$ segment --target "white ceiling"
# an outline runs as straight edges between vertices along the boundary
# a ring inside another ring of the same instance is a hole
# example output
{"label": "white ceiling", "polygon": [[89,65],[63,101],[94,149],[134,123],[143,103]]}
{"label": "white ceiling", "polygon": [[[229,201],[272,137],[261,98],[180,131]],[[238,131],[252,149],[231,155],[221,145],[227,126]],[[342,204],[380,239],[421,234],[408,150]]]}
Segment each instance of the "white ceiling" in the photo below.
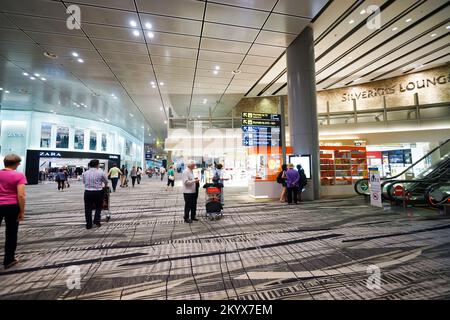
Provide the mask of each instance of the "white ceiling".
{"label": "white ceiling", "polygon": [[[450,59],[449,30],[450,4],[449,0],[372,0],[368,1],[340,0],[332,1],[313,23],[315,41],[316,71],[317,89],[321,90],[335,88],[383,79],[432,68],[448,63]],[[283,54],[277,62],[258,80],[245,96],[256,96],[279,95],[287,94],[286,58]],[[381,9],[380,17],[381,21],[380,29],[369,29],[367,25],[368,17],[367,9],[369,5],[378,5]]]}
{"label": "white ceiling", "polygon": [[[283,53],[285,49],[322,9],[329,0],[225,0],[215,1],[193,0],[91,0],[62,1],[49,0],[1,0],[0,5],[0,87],[5,89],[0,94],[2,108],[47,111],[102,120],[119,126],[138,136],[144,136],[147,142],[166,135],[168,116],[186,117],[207,116],[211,108],[214,116],[225,115],[264,74]],[[81,8],[80,30],[69,30],[66,26],[66,8],[74,3]],[[32,80],[21,73],[38,73],[47,80]],[[54,53],[59,57],[53,60],[43,56],[44,51]],[[241,69],[241,74],[234,75],[231,71]],[[73,51],[79,54],[78,58],[72,56]],[[214,74],[216,65],[221,68]],[[129,25],[133,20],[137,26]],[[151,22],[151,31],[147,26]],[[84,62],[77,62],[80,57]],[[155,88],[150,84],[155,81]]]}

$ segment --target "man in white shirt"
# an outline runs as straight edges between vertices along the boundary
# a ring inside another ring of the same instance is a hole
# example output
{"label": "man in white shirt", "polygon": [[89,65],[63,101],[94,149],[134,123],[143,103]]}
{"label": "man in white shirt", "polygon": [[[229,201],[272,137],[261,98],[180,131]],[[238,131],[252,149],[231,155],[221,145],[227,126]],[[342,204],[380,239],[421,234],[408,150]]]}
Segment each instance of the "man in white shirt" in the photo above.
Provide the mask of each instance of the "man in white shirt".
{"label": "man in white shirt", "polygon": [[[192,221],[199,221],[196,217],[197,196],[196,193],[196,185],[199,179],[194,177],[193,170],[195,167],[195,162],[192,160],[188,160],[187,167],[184,171],[182,175],[182,188],[185,202],[184,219],[185,223],[192,223]],[[190,217],[188,216],[190,212]]]}

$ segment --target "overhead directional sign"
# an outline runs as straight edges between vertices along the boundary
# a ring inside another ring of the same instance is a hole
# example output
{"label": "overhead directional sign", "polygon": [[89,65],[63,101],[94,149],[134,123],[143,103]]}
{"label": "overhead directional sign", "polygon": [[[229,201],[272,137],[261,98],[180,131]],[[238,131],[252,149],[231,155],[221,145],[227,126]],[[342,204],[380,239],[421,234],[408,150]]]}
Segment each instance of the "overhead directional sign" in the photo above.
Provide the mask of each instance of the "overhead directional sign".
{"label": "overhead directional sign", "polygon": [[248,147],[257,146],[281,146],[281,115],[277,114],[242,112],[242,119],[243,145]]}

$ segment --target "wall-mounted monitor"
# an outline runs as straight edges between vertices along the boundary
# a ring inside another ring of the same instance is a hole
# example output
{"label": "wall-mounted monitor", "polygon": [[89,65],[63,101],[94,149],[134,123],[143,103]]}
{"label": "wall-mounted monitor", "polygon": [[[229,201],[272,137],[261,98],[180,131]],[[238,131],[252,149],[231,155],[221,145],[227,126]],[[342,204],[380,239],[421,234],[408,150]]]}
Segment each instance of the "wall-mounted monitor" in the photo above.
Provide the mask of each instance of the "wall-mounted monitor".
{"label": "wall-mounted monitor", "polygon": [[311,156],[309,155],[301,155],[303,156],[296,155],[293,155],[289,156],[289,163],[290,163],[294,164],[295,168],[299,163],[301,165],[304,170],[307,179],[311,179]]}

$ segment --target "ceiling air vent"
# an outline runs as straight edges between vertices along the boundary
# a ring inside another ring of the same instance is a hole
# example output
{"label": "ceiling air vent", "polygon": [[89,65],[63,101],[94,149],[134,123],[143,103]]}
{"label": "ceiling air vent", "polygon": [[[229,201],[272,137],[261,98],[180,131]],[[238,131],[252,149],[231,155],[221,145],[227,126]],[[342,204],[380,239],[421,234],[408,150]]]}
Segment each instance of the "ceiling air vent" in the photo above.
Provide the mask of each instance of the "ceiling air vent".
{"label": "ceiling air vent", "polygon": [[56,59],[59,57],[55,54],[50,52],[44,52],[44,56],[51,59]]}

